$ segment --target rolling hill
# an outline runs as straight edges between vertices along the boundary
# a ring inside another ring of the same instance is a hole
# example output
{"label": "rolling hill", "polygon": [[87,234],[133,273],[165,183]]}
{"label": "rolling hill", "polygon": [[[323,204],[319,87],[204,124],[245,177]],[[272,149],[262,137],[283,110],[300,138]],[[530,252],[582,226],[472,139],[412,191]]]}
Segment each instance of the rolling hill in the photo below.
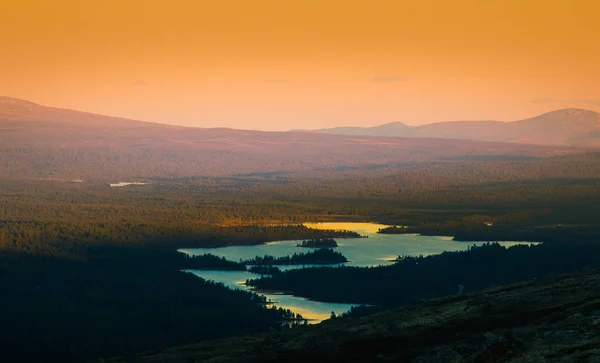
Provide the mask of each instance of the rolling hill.
{"label": "rolling hill", "polygon": [[494,121],[463,121],[441,122],[412,127],[400,122],[396,122],[368,128],[352,127],[342,127],[327,129],[313,130],[317,133],[347,135],[407,137],[464,139],[482,141],[505,142],[547,145],[564,145],[594,147],[600,146],[600,114],[596,112],[582,109],[564,109],[547,113],[528,119],[510,122]]}
{"label": "rolling hill", "polygon": [[475,155],[509,157],[545,157],[580,152],[584,150],[561,146],[548,146],[441,138],[408,138],[349,135],[335,135],[301,132],[268,132],[214,128],[194,128],[139,121],[42,106],[26,101],[0,96],[0,178],[7,179],[107,180],[156,177],[171,178],[198,176],[227,176],[252,173],[294,172],[311,170],[380,165],[429,162]]}

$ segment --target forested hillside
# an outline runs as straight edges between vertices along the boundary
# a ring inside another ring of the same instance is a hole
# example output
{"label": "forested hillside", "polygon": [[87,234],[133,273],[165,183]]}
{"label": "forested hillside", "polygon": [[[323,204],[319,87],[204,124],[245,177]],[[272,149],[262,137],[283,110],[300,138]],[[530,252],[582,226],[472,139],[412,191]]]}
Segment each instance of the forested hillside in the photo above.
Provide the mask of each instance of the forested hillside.
{"label": "forested hillside", "polygon": [[517,159],[579,153],[584,150],[559,146],[542,146],[441,139],[390,138],[277,132],[266,132],[224,129],[209,129],[181,127],[136,121],[40,106],[26,101],[3,98],[0,103],[0,179],[27,180],[51,179],[66,181],[78,180],[119,182],[124,179],[161,177],[166,178],[216,176],[230,176],[239,174],[306,171],[326,168],[377,166],[402,163],[418,163],[477,156]]}
{"label": "forested hillside", "polygon": [[219,337],[261,332],[280,328],[282,323],[294,318],[296,314],[266,306],[264,298],[246,292],[230,290],[222,285],[204,281],[193,275],[178,271],[186,266],[183,254],[174,251],[118,247],[86,247],[87,253],[84,261],[57,256],[16,254],[0,251],[0,347],[3,362],[85,362],[93,359],[115,355],[128,354]]}
{"label": "forested hillside", "polygon": [[283,333],[271,333],[206,342],[108,360],[113,363],[214,362],[258,363],[269,362],[390,362],[416,362],[427,363],[450,362],[488,363],[503,362],[517,363],[526,362],[595,362],[600,357],[598,327],[600,323],[600,272],[596,270],[576,274],[548,277],[495,287],[476,293],[453,294],[444,298],[418,302],[404,307],[391,309],[361,318],[335,318],[318,325],[305,327]]}

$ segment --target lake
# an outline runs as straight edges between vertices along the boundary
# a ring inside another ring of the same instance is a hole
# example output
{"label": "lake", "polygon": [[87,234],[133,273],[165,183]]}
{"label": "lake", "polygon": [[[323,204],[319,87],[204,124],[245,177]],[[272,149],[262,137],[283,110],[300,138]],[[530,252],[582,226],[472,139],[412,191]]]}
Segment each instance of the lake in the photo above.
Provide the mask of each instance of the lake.
{"label": "lake", "polygon": [[[420,255],[424,256],[441,253],[445,251],[458,251],[465,250],[472,245],[480,245],[485,242],[456,242],[450,237],[407,235],[377,234],[378,229],[388,226],[372,223],[304,223],[309,228],[323,229],[346,230],[354,231],[370,238],[358,238],[336,239],[338,246],[335,250],[343,254],[350,261],[344,265],[361,267],[391,264],[393,259],[400,255],[416,256]],[[218,248],[182,249],[178,251],[191,255],[200,255],[208,253],[235,261],[252,258],[258,256],[270,255],[280,257],[312,250],[295,246],[299,241],[275,241],[264,244],[252,246],[233,246]],[[338,314],[346,312],[351,308],[352,304],[318,302],[291,295],[259,292],[278,306],[299,313],[305,318],[311,319],[309,323],[317,323],[329,317],[332,311]],[[222,283],[233,289],[248,289],[244,284],[247,279],[256,278],[260,276],[246,271],[237,271],[187,270],[195,275],[204,279]],[[518,244],[530,244],[526,242],[499,242],[506,247]],[[308,266],[277,266],[283,270],[306,267]]]}

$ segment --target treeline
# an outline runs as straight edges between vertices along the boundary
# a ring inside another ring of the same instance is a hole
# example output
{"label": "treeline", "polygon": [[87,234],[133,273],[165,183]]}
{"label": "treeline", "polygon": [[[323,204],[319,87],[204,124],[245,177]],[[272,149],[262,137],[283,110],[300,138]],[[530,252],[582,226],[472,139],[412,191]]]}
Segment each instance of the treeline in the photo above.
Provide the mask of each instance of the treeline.
{"label": "treeline", "polygon": [[377,233],[382,234],[405,234],[416,233],[416,232],[413,227],[401,226],[389,226],[387,227],[379,228]]}
{"label": "treeline", "polygon": [[225,257],[219,257],[212,254],[204,254],[202,255],[192,256],[186,255],[182,268],[186,269],[215,270],[246,271],[246,266],[244,263],[227,260]]}
{"label": "treeline", "polygon": [[253,266],[249,266],[248,271],[256,274],[265,275],[274,275],[278,274],[282,272],[281,269],[274,265],[257,265]]}
{"label": "treeline", "polygon": [[302,241],[303,242],[297,244],[297,247],[310,248],[333,248],[338,247],[337,243],[334,239],[330,238],[322,238],[318,239],[313,239]]}
{"label": "treeline", "polygon": [[348,261],[344,255],[329,248],[325,248],[321,249],[317,249],[313,251],[305,253],[295,253],[290,256],[276,257],[270,255],[258,256],[252,259],[245,260],[244,263],[250,265],[308,265],[312,264],[316,265],[323,264],[336,264],[348,262]]}
{"label": "treeline", "polygon": [[350,267],[326,267],[284,271],[280,274],[251,280],[246,284],[262,289],[289,291],[296,295],[320,301],[364,304],[387,307],[402,305],[447,295],[458,294],[462,286],[465,292],[481,289],[491,286],[553,274],[568,273],[587,268],[600,268],[600,240],[597,236],[591,239],[574,239],[566,241],[546,242],[535,246],[521,245],[506,248],[496,243],[489,243],[479,247],[471,247],[466,252],[449,252],[426,257],[402,257],[393,265],[368,268]]}
{"label": "treeline", "polygon": [[[270,255],[258,256],[254,258],[239,262],[228,260],[224,257],[219,257],[212,254],[205,254],[194,256],[183,255],[182,262],[178,265],[185,269],[227,270],[236,271],[248,271],[261,274],[275,274],[281,272],[273,265],[293,265],[324,264],[335,264],[348,262],[347,260],[340,252],[335,252],[331,249],[319,249],[305,253],[295,253],[291,256],[275,257]],[[250,269],[245,265],[251,265]]]}
{"label": "treeline", "polygon": [[513,241],[536,242],[565,242],[572,240],[600,241],[600,227],[596,225],[570,225],[550,224],[539,226],[529,226],[525,227],[511,224],[502,224],[496,225],[491,222],[485,222],[482,220],[471,219],[467,222],[458,224],[449,222],[434,224],[424,224],[407,227],[402,227],[392,226],[379,229],[378,233],[385,234],[417,234],[443,236],[454,236],[452,240],[465,242],[482,241]]}
{"label": "treeline", "polygon": [[75,214],[72,220],[43,221],[35,220],[14,220],[0,221],[0,250],[35,255],[73,256],[73,258],[85,258],[86,249],[81,246],[115,244],[145,246],[172,250],[182,248],[220,247],[231,245],[254,245],[275,240],[294,240],[317,236],[329,237],[356,236],[355,232],[311,229],[301,225],[263,226],[217,226],[208,224],[170,225],[157,220],[136,224],[131,221],[114,221],[98,222],[76,219]]}

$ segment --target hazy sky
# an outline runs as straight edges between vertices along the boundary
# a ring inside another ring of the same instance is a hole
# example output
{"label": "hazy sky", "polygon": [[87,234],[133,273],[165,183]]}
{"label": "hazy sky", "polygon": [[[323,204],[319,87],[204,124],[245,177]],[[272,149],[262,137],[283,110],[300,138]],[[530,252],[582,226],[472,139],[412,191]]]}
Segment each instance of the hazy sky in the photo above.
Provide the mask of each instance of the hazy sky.
{"label": "hazy sky", "polygon": [[573,107],[600,110],[600,0],[168,0],[0,0],[0,95],[27,99],[42,104],[151,121],[207,127],[219,126],[252,129],[280,130],[351,125],[369,126],[398,120],[413,124],[465,119],[520,119],[558,108]]}

